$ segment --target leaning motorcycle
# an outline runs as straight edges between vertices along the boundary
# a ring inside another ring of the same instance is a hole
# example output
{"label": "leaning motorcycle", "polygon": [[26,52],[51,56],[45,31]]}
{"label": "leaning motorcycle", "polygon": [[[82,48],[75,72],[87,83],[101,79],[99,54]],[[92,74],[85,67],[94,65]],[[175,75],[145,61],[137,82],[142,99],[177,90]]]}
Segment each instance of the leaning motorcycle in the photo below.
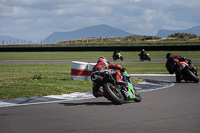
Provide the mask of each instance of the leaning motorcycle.
{"label": "leaning motorcycle", "polygon": [[123,79],[126,83],[127,81],[128,86],[124,84],[120,83],[118,83],[115,77],[115,74],[111,74],[110,72],[106,71],[97,71],[93,72],[91,76],[91,80],[96,84],[97,84],[102,87],[103,87],[103,93],[105,94],[105,98],[106,98],[111,101],[112,101],[112,103],[116,105],[120,105],[124,103],[125,101],[129,101],[134,100],[135,102],[139,102],[141,101],[141,97],[139,93],[136,90],[131,81],[131,79],[127,72],[124,70],[125,71],[121,72],[123,76]]}
{"label": "leaning motorcycle", "polygon": [[[195,67],[191,67],[187,64],[189,63],[183,62],[179,62],[177,66],[177,70],[178,70],[176,74],[179,75],[181,75],[182,79],[186,81],[186,82],[189,81],[194,81],[196,83],[200,82],[199,81],[199,77],[197,73],[197,70],[199,70]],[[177,83],[178,82],[181,82],[181,79],[176,78]]]}
{"label": "leaning motorcycle", "polygon": [[141,54],[137,54],[141,57],[140,58],[141,61],[146,60],[151,61],[151,57],[150,57],[149,53],[144,54],[143,55]]}
{"label": "leaning motorcycle", "polygon": [[120,52],[116,52],[115,54],[115,51],[113,55],[113,60],[116,61],[118,59],[120,59],[122,62],[123,58],[123,57]]}

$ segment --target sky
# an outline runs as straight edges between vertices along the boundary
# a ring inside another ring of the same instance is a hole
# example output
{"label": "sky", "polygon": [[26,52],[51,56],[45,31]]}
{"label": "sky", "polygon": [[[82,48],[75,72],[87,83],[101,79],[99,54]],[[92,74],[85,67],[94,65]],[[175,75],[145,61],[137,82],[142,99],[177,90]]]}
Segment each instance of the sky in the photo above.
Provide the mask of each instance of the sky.
{"label": "sky", "polygon": [[200,0],[0,0],[0,35],[8,35],[19,39],[23,39],[36,41],[38,39],[44,39],[51,34],[56,31],[65,32],[76,30],[82,28],[96,25],[105,24],[134,34],[145,35],[155,35],[160,29],[177,30],[181,30],[190,28],[194,26],[200,26]]}

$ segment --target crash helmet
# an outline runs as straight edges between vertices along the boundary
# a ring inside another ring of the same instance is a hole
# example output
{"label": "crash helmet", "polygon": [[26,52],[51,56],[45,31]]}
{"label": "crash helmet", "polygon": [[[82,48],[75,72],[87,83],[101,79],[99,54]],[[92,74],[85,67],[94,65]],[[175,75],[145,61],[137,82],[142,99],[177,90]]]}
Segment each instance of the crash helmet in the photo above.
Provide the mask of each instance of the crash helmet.
{"label": "crash helmet", "polygon": [[102,56],[98,58],[97,63],[98,63],[102,61],[102,62],[106,62],[107,64],[108,60],[103,56]]}
{"label": "crash helmet", "polygon": [[172,53],[167,53],[166,55],[166,59],[170,59],[173,55]]}
{"label": "crash helmet", "polygon": [[145,52],[145,49],[142,49],[142,52]]}

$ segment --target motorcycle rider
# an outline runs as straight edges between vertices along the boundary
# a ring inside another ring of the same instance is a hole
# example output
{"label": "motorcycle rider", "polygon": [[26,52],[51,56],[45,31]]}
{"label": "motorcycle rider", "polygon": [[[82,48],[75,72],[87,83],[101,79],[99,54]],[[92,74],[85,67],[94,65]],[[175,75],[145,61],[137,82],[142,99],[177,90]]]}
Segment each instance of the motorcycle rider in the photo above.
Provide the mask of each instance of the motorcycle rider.
{"label": "motorcycle rider", "polygon": [[118,50],[115,50],[113,54],[115,56],[117,56]]}
{"label": "motorcycle rider", "polygon": [[145,58],[146,53],[147,54],[145,50],[146,49],[142,49],[140,54],[139,55],[143,58]]}
{"label": "motorcycle rider", "polygon": [[[122,75],[120,71],[121,70],[125,70],[125,68],[124,67],[117,64],[113,64],[109,62],[108,61],[105,57],[102,56],[98,58],[97,63],[93,68],[92,71],[93,72],[101,70],[102,71],[107,71],[111,73],[112,75],[116,75],[117,82],[123,84],[127,85],[127,83],[123,81],[122,80]],[[100,88],[100,86],[96,85],[98,84],[93,83],[93,95],[96,97],[106,96],[99,90]],[[111,69],[113,70],[110,70]]]}
{"label": "motorcycle rider", "polygon": [[119,58],[121,54],[120,55],[120,51],[116,50],[115,52],[115,56],[117,56]]}
{"label": "motorcycle rider", "polygon": [[182,77],[180,73],[178,72],[177,67],[177,66],[179,63],[179,62],[183,61],[181,62],[185,62],[191,67],[193,67],[192,62],[191,60],[186,58],[187,57],[182,57],[178,55],[174,55],[171,53],[167,53],[166,56],[167,61],[166,63],[166,67],[169,73],[171,74],[175,73],[176,75],[176,81],[179,82],[182,80]]}
{"label": "motorcycle rider", "polygon": [[113,52],[113,58],[114,60],[119,59],[120,59],[121,54],[120,51],[116,50]]}

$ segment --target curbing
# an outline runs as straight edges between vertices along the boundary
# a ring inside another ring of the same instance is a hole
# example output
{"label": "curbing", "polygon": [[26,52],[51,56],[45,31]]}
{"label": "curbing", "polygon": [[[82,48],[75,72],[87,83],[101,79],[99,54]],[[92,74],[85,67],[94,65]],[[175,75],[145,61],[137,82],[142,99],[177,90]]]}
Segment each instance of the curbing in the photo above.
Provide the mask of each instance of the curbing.
{"label": "curbing", "polygon": [[[37,104],[52,103],[56,102],[69,101],[77,100],[90,99],[94,98],[92,94],[92,92],[82,92],[84,93],[79,92],[75,92],[75,93],[59,95],[52,95],[41,97],[23,98],[10,99],[0,100],[0,107],[6,107],[17,106],[21,106]],[[135,85],[136,90],[139,92],[146,92],[158,90],[168,88],[173,86],[175,84],[170,81],[162,80],[144,79],[147,81]]]}

